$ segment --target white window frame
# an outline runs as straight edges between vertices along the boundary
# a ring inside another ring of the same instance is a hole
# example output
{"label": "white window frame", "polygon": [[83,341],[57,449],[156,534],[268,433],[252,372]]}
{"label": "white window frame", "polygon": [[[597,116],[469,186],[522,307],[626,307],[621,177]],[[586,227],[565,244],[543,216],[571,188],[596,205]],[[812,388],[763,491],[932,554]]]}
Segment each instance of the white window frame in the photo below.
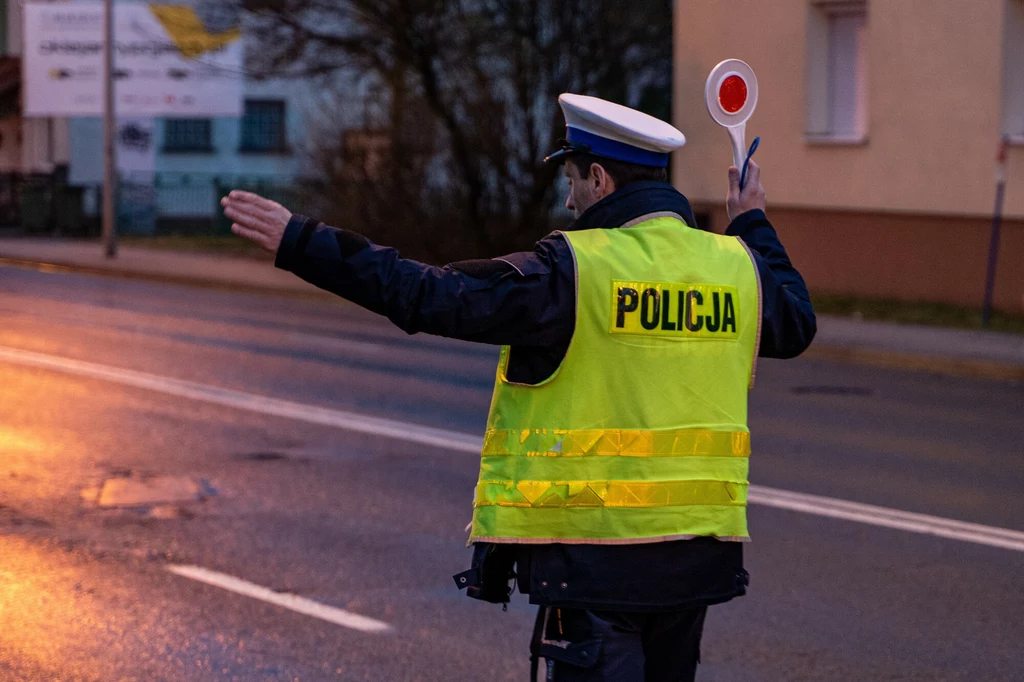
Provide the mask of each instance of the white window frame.
{"label": "white window frame", "polygon": [[1005,4],[1003,49],[1002,90],[1003,95],[1001,125],[1002,134],[1015,144],[1024,144],[1024,0],[1007,0]]}
{"label": "white window frame", "polygon": [[[806,123],[805,138],[810,143],[863,145],[867,143],[869,111],[867,49],[864,43],[867,34],[868,0],[812,0],[809,7],[807,38]],[[841,96],[835,89],[836,85],[831,76],[835,68],[833,38],[831,34],[834,21],[863,16],[864,25],[860,31],[853,69],[854,123],[851,130],[837,130],[834,108],[837,98]]]}

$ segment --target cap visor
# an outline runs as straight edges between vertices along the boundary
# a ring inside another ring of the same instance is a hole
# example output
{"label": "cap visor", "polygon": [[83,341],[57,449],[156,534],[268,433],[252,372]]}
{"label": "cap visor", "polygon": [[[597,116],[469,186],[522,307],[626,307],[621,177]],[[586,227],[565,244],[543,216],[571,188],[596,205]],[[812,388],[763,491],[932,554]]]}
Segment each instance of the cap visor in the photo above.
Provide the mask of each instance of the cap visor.
{"label": "cap visor", "polygon": [[568,157],[581,151],[576,149],[564,148],[556,151],[544,158],[544,163],[563,163]]}

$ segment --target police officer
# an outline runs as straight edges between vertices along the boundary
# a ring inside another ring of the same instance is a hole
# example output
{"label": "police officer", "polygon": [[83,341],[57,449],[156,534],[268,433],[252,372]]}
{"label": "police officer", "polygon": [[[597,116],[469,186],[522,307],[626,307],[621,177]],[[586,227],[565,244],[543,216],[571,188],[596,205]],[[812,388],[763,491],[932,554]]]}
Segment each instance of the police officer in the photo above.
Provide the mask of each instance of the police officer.
{"label": "police officer", "polygon": [[352,231],[328,226],[253,194],[233,190],[222,202],[234,232],[276,254],[276,266],[390,319],[408,333],[423,332],[502,346],[476,491],[470,541],[474,548],[472,568],[455,578],[474,598],[507,602],[512,578],[540,609],[531,649],[533,664],[544,658],[549,680],[694,680],[706,608],[744,594],[749,579],[742,563],[750,442],[747,424],[747,391],[754,382],[756,357],[793,358],[809,345],[817,328],[807,289],[767,218],[759,167],[751,161],[747,185],[740,191],[738,170],[730,167],[727,207],[731,222],[723,235],[698,230],[688,200],[665,180],[669,153],[686,143],[678,129],[640,112],[595,98],[566,94],[559,98],[569,132],[549,161],[562,163],[570,186],[566,205],[577,216],[569,230],[544,237],[531,251],[434,267],[406,259]]}

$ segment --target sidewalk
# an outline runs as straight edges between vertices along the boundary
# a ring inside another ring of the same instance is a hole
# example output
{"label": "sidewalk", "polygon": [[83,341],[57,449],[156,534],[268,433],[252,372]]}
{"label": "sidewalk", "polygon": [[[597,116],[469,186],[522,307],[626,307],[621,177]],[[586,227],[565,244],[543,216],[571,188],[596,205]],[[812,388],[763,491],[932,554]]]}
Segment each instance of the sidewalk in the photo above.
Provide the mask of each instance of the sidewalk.
{"label": "sidewalk", "polygon": [[[807,356],[903,369],[1024,381],[1024,335],[887,323],[821,315],[818,319],[818,334]],[[290,274],[273,268],[270,257],[265,260],[228,255],[131,247],[121,248],[116,259],[105,259],[99,242],[67,241],[48,239],[0,238],[0,263],[36,267],[49,265],[64,267],[74,271],[168,282],[271,293],[330,296]]]}
{"label": "sidewalk", "polygon": [[291,274],[273,267],[271,255],[263,259],[208,253],[120,246],[116,259],[106,259],[99,241],[66,240],[37,238],[0,238],[0,263],[31,265],[43,264],[66,267],[79,272],[121,276],[172,283],[195,284],[211,287],[295,294],[328,295]]}

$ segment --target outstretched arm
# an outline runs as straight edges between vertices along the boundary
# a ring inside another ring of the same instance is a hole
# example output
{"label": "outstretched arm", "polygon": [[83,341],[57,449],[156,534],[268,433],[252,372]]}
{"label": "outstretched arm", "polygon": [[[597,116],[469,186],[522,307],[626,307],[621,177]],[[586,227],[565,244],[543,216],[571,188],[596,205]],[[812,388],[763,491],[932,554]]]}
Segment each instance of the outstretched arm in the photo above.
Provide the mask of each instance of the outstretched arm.
{"label": "outstretched arm", "polygon": [[395,249],[376,245],[361,235],[294,214],[279,204],[249,192],[233,191],[221,201],[226,215],[233,221],[232,231],[276,255],[276,266],[372,311],[385,316],[408,333],[422,332],[479,342],[504,345],[551,346],[571,338],[575,306],[574,273],[566,271],[568,245],[561,236],[552,235],[538,242],[533,251],[516,253],[501,258],[464,261],[437,267],[401,257]]}

